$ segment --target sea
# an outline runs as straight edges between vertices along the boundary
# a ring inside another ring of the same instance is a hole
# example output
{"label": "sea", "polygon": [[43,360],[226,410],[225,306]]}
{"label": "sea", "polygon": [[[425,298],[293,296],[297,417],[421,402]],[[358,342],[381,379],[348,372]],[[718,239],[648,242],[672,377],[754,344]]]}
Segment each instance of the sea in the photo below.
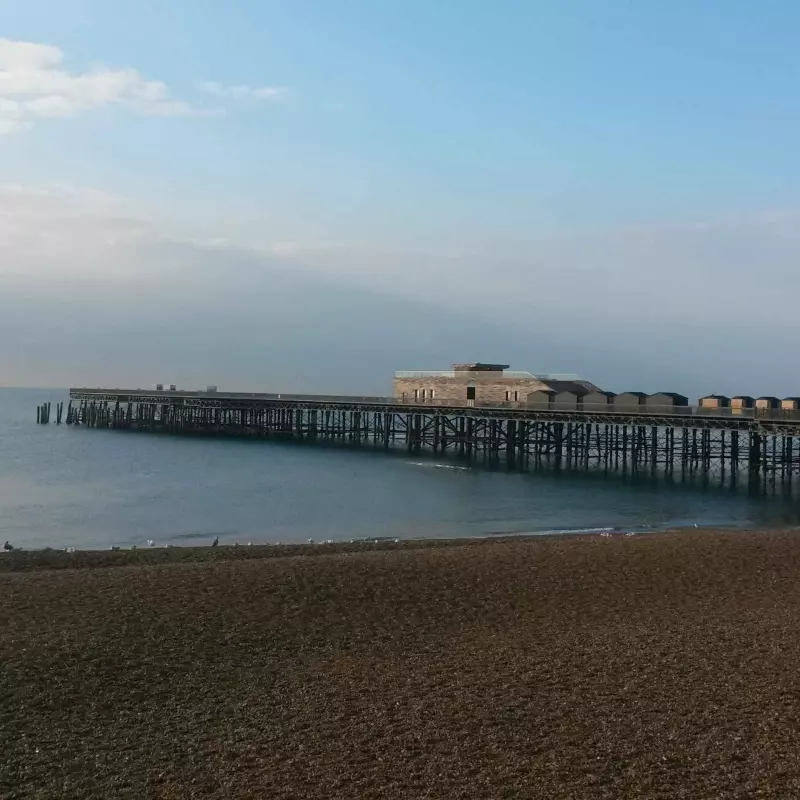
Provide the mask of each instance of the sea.
{"label": "sea", "polygon": [[[0,389],[0,539],[22,548],[100,548],[157,545],[190,546],[209,544],[218,536],[221,543],[284,543],[350,539],[476,537],[588,531],[647,531],[686,526],[776,527],[800,525],[800,500],[783,496],[756,496],[746,490],[623,478],[619,476],[548,471],[517,473],[394,452],[342,449],[280,441],[194,438],[55,425],[55,404],[69,399],[67,390]],[[50,425],[36,425],[36,406],[49,401],[54,406]]]}

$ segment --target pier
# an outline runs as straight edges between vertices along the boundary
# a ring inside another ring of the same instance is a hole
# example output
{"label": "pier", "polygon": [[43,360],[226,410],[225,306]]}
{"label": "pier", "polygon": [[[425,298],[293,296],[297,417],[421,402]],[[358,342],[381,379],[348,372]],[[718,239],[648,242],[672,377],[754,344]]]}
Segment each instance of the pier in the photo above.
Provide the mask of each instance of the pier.
{"label": "pier", "polygon": [[501,464],[511,469],[549,468],[647,474],[682,480],[698,477],[724,484],[738,481],[789,488],[800,481],[800,412],[777,409],[748,409],[644,406],[627,410],[544,409],[523,403],[454,404],[443,401],[417,401],[401,398],[190,391],[72,388],[65,423],[89,428],[205,436],[249,437],[377,448],[454,458],[470,462]]}

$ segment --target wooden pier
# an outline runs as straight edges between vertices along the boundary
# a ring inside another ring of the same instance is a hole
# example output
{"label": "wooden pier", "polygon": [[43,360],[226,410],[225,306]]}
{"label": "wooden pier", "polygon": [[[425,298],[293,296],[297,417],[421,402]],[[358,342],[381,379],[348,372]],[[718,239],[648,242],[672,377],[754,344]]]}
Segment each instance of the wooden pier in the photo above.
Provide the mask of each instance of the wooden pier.
{"label": "wooden pier", "polygon": [[435,403],[404,402],[398,398],[205,392],[73,388],[66,412],[66,424],[86,427],[192,435],[279,438],[308,442],[370,447],[455,458],[471,462],[495,462],[519,470],[547,467],[559,469],[616,471],[633,474],[650,474],[685,480],[696,476],[722,483],[742,481],[787,488],[800,483],[800,412],[689,408],[646,408],[622,411],[588,410],[545,410],[514,403],[498,406],[458,406]]}

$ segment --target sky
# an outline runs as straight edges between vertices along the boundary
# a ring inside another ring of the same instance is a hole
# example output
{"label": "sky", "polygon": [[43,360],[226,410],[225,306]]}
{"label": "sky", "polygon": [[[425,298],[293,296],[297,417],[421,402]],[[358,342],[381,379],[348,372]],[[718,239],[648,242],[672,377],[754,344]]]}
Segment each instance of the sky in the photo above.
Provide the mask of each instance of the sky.
{"label": "sky", "polygon": [[389,393],[394,369],[437,369],[459,361],[498,361],[536,372],[574,372],[611,391],[800,395],[795,343],[800,337],[800,101],[796,44],[800,7],[794,0],[637,0],[498,0],[114,0],[0,0],[0,386],[149,386],[158,382],[236,390]]}

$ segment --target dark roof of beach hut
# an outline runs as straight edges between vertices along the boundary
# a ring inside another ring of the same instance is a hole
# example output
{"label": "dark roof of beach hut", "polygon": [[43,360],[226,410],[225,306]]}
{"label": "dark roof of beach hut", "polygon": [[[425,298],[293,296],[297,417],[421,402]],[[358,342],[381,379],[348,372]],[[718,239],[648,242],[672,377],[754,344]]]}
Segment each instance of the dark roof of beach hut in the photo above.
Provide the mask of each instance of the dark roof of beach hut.
{"label": "dark roof of beach hut", "polygon": [[548,380],[546,382],[548,388],[552,391],[557,393],[570,392],[578,396],[582,396],[588,394],[590,390],[586,386],[581,383],[574,381]]}

